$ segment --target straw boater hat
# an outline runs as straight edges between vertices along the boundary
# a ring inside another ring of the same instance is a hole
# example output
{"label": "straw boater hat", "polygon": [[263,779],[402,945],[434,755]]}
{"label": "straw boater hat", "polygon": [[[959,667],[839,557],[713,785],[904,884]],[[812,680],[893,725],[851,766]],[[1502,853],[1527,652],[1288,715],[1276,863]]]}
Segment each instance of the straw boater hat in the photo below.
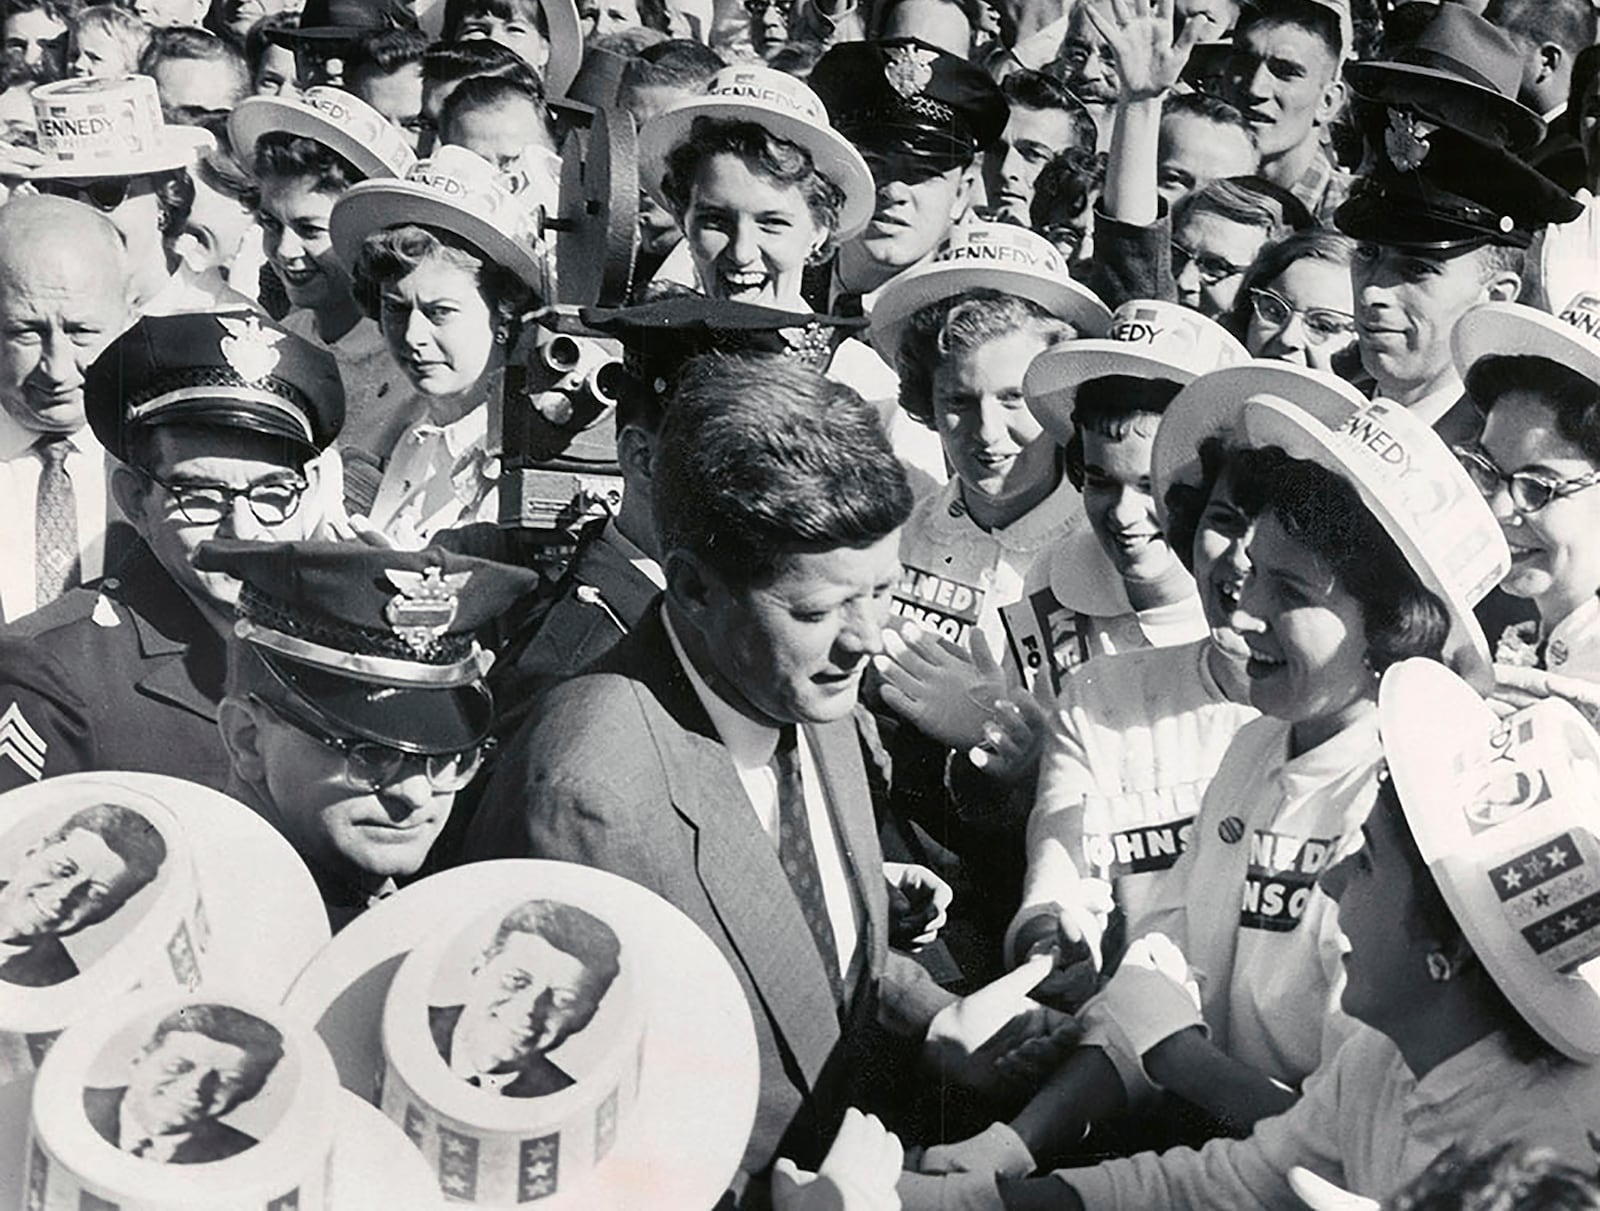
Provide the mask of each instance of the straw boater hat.
{"label": "straw boater hat", "polygon": [[640,184],[662,205],[671,208],[661,190],[668,156],[675,147],[687,140],[695,119],[700,117],[756,123],[778,137],[799,145],[811,155],[815,167],[845,194],[836,237],[842,241],[860,232],[871,219],[877,192],[869,169],[856,147],[832,127],[824,104],[805,82],[771,68],[751,65],[735,65],[722,69],[708,82],[704,94],[680,102],[644,123],[639,139]]}
{"label": "straw boater hat", "polygon": [[1578,711],[1561,699],[1545,699],[1502,719],[1467,685],[1433,661],[1409,660],[1386,671],[1379,694],[1379,718],[1386,760],[1417,846],[1473,951],[1518,1013],[1554,1048],[1582,1064],[1600,1061],[1600,874],[1600,739]]}
{"label": "straw boater hat", "polygon": [[131,75],[107,78],[76,78],[37,86],[31,95],[42,162],[26,175],[33,180],[131,177],[165,172],[189,166],[199,151],[214,146],[210,134],[198,128],[165,125],[155,83],[149,76]]}
{"label": "straw boater hat", "polygon": [[[347,927],[308,965],[285,1000],[288,1009],[311,1022],[330,1046],[343,1087],[379,1102],[421,1148],[443,1189],[475,1189],[480,1205],[509,1207],[525,1196],[554,1211],[599,1207],[702,1207],[716,1202],[736,1172],[754,1116],[760,1069],[748,1003],[725,958],[689,918],[643,887],[602,871],[567,863],[497,859],[432,875],[383,900]],[[470,968],[494,924],[532,899],[574,906],[605,923],[620,943],[619,971],[591,1023],[550,1051],[549,1059],[575,1083],[545,1097],[504,1097],[469,1087],[449,1068],[434,1024],[448,1019],[429,1010],[460,1004]]]}
{"label": "straw boater hat", "polygon": [[1502,355],[1541,357],[1567,367],[1600,385],[1600,293],[1583,292],[1566,304],[1555,316],[1534,307],[1512,303],[1487,303],[1471,309],[1460,318],[1452,332],[1452,348],[1457,369],[1464,377],[1483,356]]}
{"label": "straw boater hat", "polygon": [[329,223],[336,253],[345,264],[354,266],[366,236],[405,223],[436,228],[466,240],[492,261],[506,268],[535,290],[547,296],[549,285],[545,266],[535,252],[531,218],[523,204],[501,184],[498,168],[463,147],[443,146],[432,157],[415,162],[403,179],[359,181],[337,200]]}
{"label": "straw boater hat", "polygon": [[1072,324],[1082,338],[1102,338],[1111,322],[1111,312],[1092,291],[1071,279],[1064,261],[1050,241],[1026,229],[1010,224],[975,222],[959,225],[932,259],[897,274],[880,292],[873,307],[871,334],[874,346],[889,365],[894,365],[907,323],[921,308],[978,289],[991,289],[1032,301],[1055,316]]}
{"label": "straw boater hat", "polygon": [[64,775],[14,790],[0,798],[0,884],[12,878],[20,858],[80,812],[105,805],[138,827],[146,860],[155,859],[153,876],[106,919],[60,938],[53,982],[26,985],[9,976],[0,977],[0,1085],[25,1077],[39,1065],[56,1033],[80,1018],[98,1013],[137,986],[148,990],[247,989],[272,999],[283,995],[294,975],[329,938],[327,916],[308,871],[288,843],[256,813],[222,793],[162,774],[106,772]]}
{"label": "straw boater hat", "polygon": [[[61,1035],[36,1077],[0,1091],[0,1168],[15,1176],[29,1207],[115,1207],[123,1211],[167,1211],[171,1208],[324,1208],[328,1211],[377,1211],[393,1207],[442,1208],[425,1161],[402,1131],[360,1098],[340,1088],[328,1049],[309,1024],[282,1010],[269,998],[253,992],[144,994],[106,1005]],[[191,1152],[169,1159],[134,1152],[121,1137],[133,1062],[159,1031],[214,1037],[238,1047],[268,1070],[261,1090],[177,1145]]]}
{"label": "straw boater hat", "polygon": [[1134,300],[1123,304],[1113,315],[1106,338],[1068,342],[1040,354],[1029,367],[1023,383],[1028,404],[1042,426],[1060,442],[1070,441],[1074,433],[1073,415],[1077,390],[1086,381],[1111,376],[1172,380],[1185,386],[1204,373],[1249,360],[1246,348],[1216,322],[1175,303],[1152,300]]}
{"label": "straw boater hat", "polygon": [[1365,403],[1365,398],[1344,379],[1279,360],[1251,360],[1203,374],[1177,393],[1163,414],[1152,448],[1152,474],[1157,511],[1164,529],[1168,521],[1167,493],[1176,484],[1198,489],[1203,479],[1199,447],[1210,437],[1220,437],[1230,446],[1243,440],[1240,422],[1247,400],[1269,397],[1299,408],[1332,428]]}
{"label": "straw boater hat", "polygon": [[1379,400],[1355,403],[1335,426],[1282,399],[1250,399],[1243,410],[1242,429],[1251,446],[1280,445],[1290,456],[1313,461],[1346,477],[1421,580],[1443,602],[1451,622],[1443,656],[1466,679],[1486,690],[1495,680],[1488,646],[1472,607],[1503,578],[1510,565],[1509,549],[1491,510],[1458,461],[1433,429],[1403,407]]}
{"label": "straw boater hat", "polygon": [[275,130],[315,140],[343,157],[366,178],[402,178],[416,161],[416,155],[400,131],[363,100],[339,88],[318,85],[294,97],[250,97],[241,102],[229,116],[228,129],[237,158],[248,170],[253,166],[256,146],[262,135]]}

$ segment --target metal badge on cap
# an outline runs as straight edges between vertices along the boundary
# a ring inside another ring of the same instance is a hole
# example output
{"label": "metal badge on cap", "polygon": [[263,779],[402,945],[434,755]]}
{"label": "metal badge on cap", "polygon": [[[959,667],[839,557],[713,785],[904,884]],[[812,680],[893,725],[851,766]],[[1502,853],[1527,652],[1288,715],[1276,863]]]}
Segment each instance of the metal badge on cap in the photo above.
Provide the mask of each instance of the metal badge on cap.
{"label": "metal badge on cap", "polygon": [[1424,163],[1430,151],[1429,136],[1439,129],[1437,125],[1421,121],[1407,111],[1390,108],[1388,112],[1388,124],[1384,135],[1386,152],[1392,164],[1399,172],[1412,172]]}
{"label": "metal badge on cap", "polygon": [[459,594],[471,578],[472,572],[445,574],[440,567],[430,567],[424,572],[388,568],[384,574],[399,591],[385,606],[385,617],[396,635],[420,657],[428,656],[456,618],[459,607]]}
{"label": "metal badge on cap", "polygon": [[910,99],[921,94],[931,81],[933,73],[932,65],[937,56],[936,52],[930,49],[914,46],[895,46],[887,49],[884,73],[887,81],[892,89],[903,98]]}
{"label": "metal badge on cap", "polygon": [[281,353],[276,347],[287,333],[263,328],[255,315],[240,319],[220,315],[216,318],[226,332],[220,341],[219,349],[226,361],[246,382],[259,384],[271,375],[281,359]]}

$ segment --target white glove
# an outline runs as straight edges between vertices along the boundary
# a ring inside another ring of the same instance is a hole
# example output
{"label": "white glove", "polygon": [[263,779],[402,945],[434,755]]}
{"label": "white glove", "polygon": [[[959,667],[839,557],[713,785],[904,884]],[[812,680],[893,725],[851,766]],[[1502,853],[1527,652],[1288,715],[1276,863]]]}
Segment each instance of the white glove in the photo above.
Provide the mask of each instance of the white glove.
{"label": "white glove", "polygon": [[987,1173],[997,1177],[1016,1178],[1026,1177],[1034,1171],[1036,1163],[1029,1149],[1013,1129],[1005,1123],[995,1122],[980,1134],[952,1144],[936,1145],[925,1150],[918,1166],[921,1172],[929,1174]]}
{"label": "white glove", "polygon": [[800,1170],[787,1158],[778,1160],[771,1179],[774,1211],[898,1211],[901,1205],[896,1186],[904,1160],[900,1140],[873,1115],[866,1115],[853,1107],[847,1110],[841,1127],[817,1174]]}
{"label": "white glove", "polygon": [[941,1176],[907,1173],[902,1175],[898,1187],[903,1211],[1006,1211],[993,1175],[972,1173]]}
{"label": "white glove", "polygon": [[891,945],[914,951],[932,943],[947,920],[947,911],[953,900],[953,888],[934,872],[918,864],[884,861],[884,872],[888,888],[890,935]]}
{"label": "white glove", "polygon": [[1006,696],[1005,680],[980,631],[973,631],[972,652],[911,620],[883,629],[884,651],[873,657],[873,664],[883,681],[881,692],[884,703],[927,736],[961,752],[986,743],[985,725],[990,722],[994,701]]}
{"label": "white glove", "polygon": [[1138,1056],[1145,1056],[1156,1044],[1188,1027],[1206,1027],[1200,1012],[1201,1001],[1198,986],[1180,950],[1167,936],[1157,933],[1143,936],[1129,946],[1117,971],[1100,993],[1100,1004],[1122,1030]]}

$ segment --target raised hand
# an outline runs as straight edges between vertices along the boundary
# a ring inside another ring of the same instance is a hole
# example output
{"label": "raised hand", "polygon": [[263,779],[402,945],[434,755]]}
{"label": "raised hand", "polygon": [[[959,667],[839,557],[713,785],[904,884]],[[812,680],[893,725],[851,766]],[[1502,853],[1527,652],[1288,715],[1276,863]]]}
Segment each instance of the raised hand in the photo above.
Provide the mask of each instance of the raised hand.
{"label": "raised hand", "polygon": [[1205,23],[1190,21],[1174,39],[1173,0],[1084,0],[1088,19],[1110,47],[1117,60],[1120,85],[1119,102],[1123,104],[1160,98],[1177,83],[1193,49],[1205,28]]}

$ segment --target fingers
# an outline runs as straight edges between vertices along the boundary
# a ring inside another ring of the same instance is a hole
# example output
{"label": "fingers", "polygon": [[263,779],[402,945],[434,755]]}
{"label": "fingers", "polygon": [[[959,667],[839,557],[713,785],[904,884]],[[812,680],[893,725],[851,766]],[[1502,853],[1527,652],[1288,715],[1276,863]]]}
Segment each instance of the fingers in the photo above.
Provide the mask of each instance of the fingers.
{"label": "fingers", "polygon": [[986,679],[993,680],[998,679],[1001,673],[1000,664],[983,630],[974,628],[969,641],[970,655],[978,670]]}

